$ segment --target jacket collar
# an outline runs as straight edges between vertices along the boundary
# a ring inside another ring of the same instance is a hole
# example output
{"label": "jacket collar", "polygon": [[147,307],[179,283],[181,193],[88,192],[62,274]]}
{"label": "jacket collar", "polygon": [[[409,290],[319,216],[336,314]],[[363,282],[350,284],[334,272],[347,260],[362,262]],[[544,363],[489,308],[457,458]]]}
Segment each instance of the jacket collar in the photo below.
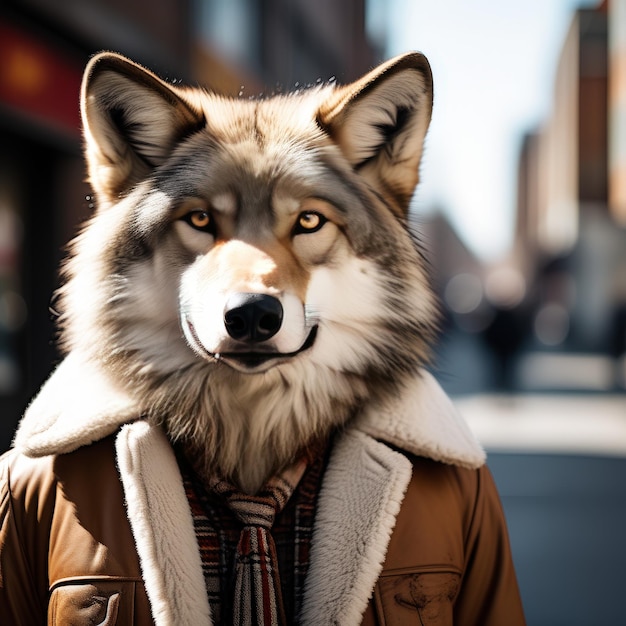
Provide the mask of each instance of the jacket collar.
{"label": "jacket collar", "polygon": [[77,352],[72,352],[56,368],[27,408],[14,438],[13,445],[21,452],[31,457],[68,453],[112,434],[123,424],[138,419],[136,406],[130,396],[115,386],[99,368],[89,359]]}
{"label": "jacket collar", "polygon": [[423,456],[434,460],[467,468],[478,468],[485,463],[486,455],[467,423],[433,376],[428,371],[423,371],[397,395],[382,404],[367,407],[365,411],[356,418],[354,426],[374,438],[388,443],[397,448],[418,456]]}
{"label": "jacket collar", "polygon": [[[412,463],[402,451],[461,466],[478,467],[484,463],[484,452],[453,405],[431,375],[424,372],[391,401],[365,410],[339,435],[332,450],[319,497],[303,607],[303,625],[359,624],[381,570],[389,541],[412,471]],[[15,437],[14,446],[29,456],[68,452],[113,433],[122,426],[116,440],[117,460],[146,587],[157,626],[178,624],[211,625],[211,620],[193,522],[175,456],[163,431],[138,418],[132,399],[123,394],[90,365],[72,354],[60,365],[30,405]]]}
{"label": "jacket collar", "polygon": [[[412,465],[407,457],[355,428],[349,428],[338,436],[332,451],[319,495],[303,606],[302,623],[306,626],[324,626],[334,624],[359,624],[382,568],[386,551],[400,506],[411,476]],[[185,625],[210,626],[211,620],[193,522],[174,453],[162,430],[143,421],[123,426],[116,439],[116,450],[130,521],[156,626]]]}
{"label": "jacket collar", "polygon": [[[121,425],[138,419],[137,408],[132,398],[113,384],[100,369],[78,353],[71,353],[56,369],[27,409],[14,438],[14,446],[26,455],[35,457],[58,453],[67,453],[114,433]],[[382,405],[372,405],[354,419],[354,428],[409,453],[456,465],[473,468],[482,465],[485,460],[484,452],[464,420],[435,380],[428,372],[424,371],[395,397]]]}

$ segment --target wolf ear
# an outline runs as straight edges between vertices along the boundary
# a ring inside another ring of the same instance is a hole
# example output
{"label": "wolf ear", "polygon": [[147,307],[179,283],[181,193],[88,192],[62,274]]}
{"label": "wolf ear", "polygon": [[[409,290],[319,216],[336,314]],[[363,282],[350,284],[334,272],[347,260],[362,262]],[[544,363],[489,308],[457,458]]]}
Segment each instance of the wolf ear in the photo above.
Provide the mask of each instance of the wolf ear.
{"label": "wolf ear", "polygon": [[90,182],[100,200],[113,203],[122,193],[164,161],[177,141],[205,123],[202,114],[194,110],[180,90],[176,90],[147,70],[120,55],[106,52],[96,55],[88,64],[84,74],[81,93],[81,110],[85,139],[85,150]]}
{"label": "wolf ear", "polygon": [[364,176],[378,189],[387,196],[391,195],[396,202],[396,210],[403,214],[407,213],[410,200],[418,181],[418,174],[424,140],[431,116],[433,96],[431,71],[427,59],[419,53],[410,53],[395,58],[381,65],[352,84],[338,88],[318,111],[318,122],[334,139],[354,169]]}

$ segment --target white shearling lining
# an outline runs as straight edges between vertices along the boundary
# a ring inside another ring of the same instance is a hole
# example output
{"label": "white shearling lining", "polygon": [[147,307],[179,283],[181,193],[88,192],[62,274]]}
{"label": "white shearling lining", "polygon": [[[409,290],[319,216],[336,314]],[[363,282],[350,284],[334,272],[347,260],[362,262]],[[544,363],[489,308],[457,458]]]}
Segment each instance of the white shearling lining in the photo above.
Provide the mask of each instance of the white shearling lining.
{"label": "white shearling lining", "polygon": [[355,431],[346,431],[334,446],[319,497],[311,549],[310,564],[305,585],[305,596],[302,614],[302,623],[307,626],[338,625],[359,625],[382,568],[391,534],[412,472],[412,465],[407,458],[365,435]]}
{"label": "white shearling lining", "polygon": [[135,540],[147,593],[156,626],[202,626],[211,624],[210,612],[199,551],[192,518],[175,455],[163,431],[144,422],[137,422],[123,427],[116,439],[117,457],[126,498],[128,515]]}
{"label": "white shearling lining", "polygon": [[99,440],[115,432],[122,424],[138,419],[136,401],[114,385],[89,358],[76,351],[69,354],[52,373],[27,409],[14,438],[13,446],[27,456],[36,457],[51,454],[68,453]]}
{"label": "white shearling lining", "polygon": [[[58,367],[29,406],[18,428],[13,444],[20,452],[32,457],[69,452],[99,440],[115,432],[121,425],[141,418],[134,400],[110,382],[99,368],[77,352],[72,352]],[[352,421],[355,428],[413,454],[468,468],[477,468],[484,464],[486,455],[467,423],[431,374],[424,370],[395,397],[382,405],[369,405]]]}
{"label": "white shearling lining", "polygon": [[370,406],[357,417],[354,426],[375,438],[382,440],[410,453],[438,461],[476,470],[486,462],[486,455],[482,447],[466,422],[434,377],[428,372],[424,370],[417,379],[411,381],[411,386],[383,405]]}

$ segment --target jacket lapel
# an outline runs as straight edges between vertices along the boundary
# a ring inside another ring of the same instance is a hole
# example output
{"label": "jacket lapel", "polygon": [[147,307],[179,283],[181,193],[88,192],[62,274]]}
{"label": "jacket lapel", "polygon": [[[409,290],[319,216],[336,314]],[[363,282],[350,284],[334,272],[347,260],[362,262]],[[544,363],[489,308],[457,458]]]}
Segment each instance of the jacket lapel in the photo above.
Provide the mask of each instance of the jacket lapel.
{"label": "jacket lapel", "polygon": [[156,626],[203,626],[212,624],[199,552],[191,515],[177,462],[171,447],[162,430],[142,421],[127,425],[121,429],[116,441],[117,458],[125,494],[129,518],[140,560],[144,580]]}
{"label": "jacket lapel", "polygon": [[[303,611],[303,625],[359,624],[382,567],[387,547],[411,472],[411,464],[405,457],[361,432],[348,430],[340,436],[333,449],[319,498]],[[195,626],[212,624],[193,524],[175,456],[163,432],[145,422],[136,422],[122,428],[116,442],[117,455],[128,508],[128,514],[138,550],[147,592],[157,626]]]}
{"label": "jacket lapel", "polygon": [[[333,449],[319,497],[303,610],[303,625],[359,624],[382,567],[388,543],[411,473],[411,463],[402,455],[361,432],[349,430],[340,436]],[[147,592],[157,626],[195,626],[212,624],[194,528],[176,459],[170,445],[162,431],[142,421],[127,425],[121,429],[116,442],[117,455],[128,508],[128,514],[138,550]]]}
{"label": "jacket lapel", "polygon": [[319,497],[303,606],[302,624],[320,626],[335,624],[348,625],[359,624],[382,568],[387,548],[400,506],[411,476],[412,466],[407,458],[365,434],[354,430],[348,430],[341,435],[334,446]]}

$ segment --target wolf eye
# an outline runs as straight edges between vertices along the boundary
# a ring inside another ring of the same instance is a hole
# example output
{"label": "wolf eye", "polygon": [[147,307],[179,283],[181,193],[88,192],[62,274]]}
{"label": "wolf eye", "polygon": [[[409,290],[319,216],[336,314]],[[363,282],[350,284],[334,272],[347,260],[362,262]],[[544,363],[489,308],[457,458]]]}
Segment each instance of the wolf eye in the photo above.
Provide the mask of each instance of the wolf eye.
{"label": "wolf eye", "polygon": [[305,211],[300,214],[294,227],[293,235],[317,232],[321,229],[328,220],[325,216],[317,212],[311,211]]}
{"label": "wolf eye", "polygon": [[207,211],[201,210],[193,210],[181,217],[181,219],[190,225],[194,229],[215,235],[215,223],[211,216]]}

